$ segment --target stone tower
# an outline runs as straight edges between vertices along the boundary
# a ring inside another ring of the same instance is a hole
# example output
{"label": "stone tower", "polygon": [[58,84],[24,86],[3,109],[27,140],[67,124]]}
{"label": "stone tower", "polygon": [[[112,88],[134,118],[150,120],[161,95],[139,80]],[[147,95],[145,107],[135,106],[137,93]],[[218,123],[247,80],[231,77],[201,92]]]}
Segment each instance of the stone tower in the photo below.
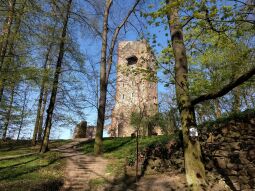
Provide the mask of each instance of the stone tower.
{"label": "stone tower", "polygon": [[142,112],[146,116],[155,114],[158,110],[158,106],[157,83],[150,80],[151,81],[146,80],[153,74],[155,75],[155,58],[147,42],[143,40],[141,41],[123,41],[119,43],[118,50],[117,75],[116,89],[115,106],[112,112],[112,121],[111,126],[109,130],[110,135],[120,137],[131,136],[135,132],[135,128],[130,125],[130,116],[133,111],[138,112]]}

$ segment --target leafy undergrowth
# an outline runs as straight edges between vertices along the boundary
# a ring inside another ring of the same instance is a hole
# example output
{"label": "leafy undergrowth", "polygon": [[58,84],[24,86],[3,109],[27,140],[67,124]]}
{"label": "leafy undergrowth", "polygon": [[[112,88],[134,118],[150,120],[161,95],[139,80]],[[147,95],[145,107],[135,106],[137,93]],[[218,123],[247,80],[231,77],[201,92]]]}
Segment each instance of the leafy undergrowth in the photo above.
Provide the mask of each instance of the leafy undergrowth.
{"label": "leafy undergrowth", "polygon": [[[11,159],[0,160],[0,191],[22,191],[33,190],[35,191],[58,190],[63,183],[63,167],[65,161],[61,158],[61,154],[53,151],[48,152],[44,154],[37,153],[27,156],[22,156]],[[38,147],[31,147],[30,141],[21,141],[16,144],[12,142],[6,143],[1,144],[0,154],[1,158],[3,156],[7,157],[20,154],[32,153],[38,151]],[[69,141],[64,141],[54,141],[50,143],[50,148],[54,148],[64,144]]]}
{"label": "leafy undergrowth", "polygon": [[232,120],[234,120],[236,122],[244,122],[248,120],[253,117],[255,117],[255,109],[247,109],[247,110],[240,112],[233,112],[228,114],[224,114],[219,118],[215,119],[217,120],[208,121],[204,123],[199,125],[198,128],[207,128],[208,131],[212,130],[211,126],[222,124],[227,124]]}

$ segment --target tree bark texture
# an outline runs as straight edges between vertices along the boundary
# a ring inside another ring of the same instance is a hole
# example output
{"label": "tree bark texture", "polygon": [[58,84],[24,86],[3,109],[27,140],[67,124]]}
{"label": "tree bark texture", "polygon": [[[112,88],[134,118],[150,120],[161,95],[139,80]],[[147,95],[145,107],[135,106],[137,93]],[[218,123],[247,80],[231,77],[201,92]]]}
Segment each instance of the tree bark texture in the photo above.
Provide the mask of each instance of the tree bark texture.
{"label": "tree bark texture", "polygon": [[215,114],[216,118],[220,118],[221,116],[221,114],[220,101],[217,99],[214,100],[215,108]]}
{"label": "tree bark texture", "polygon": [[[188,66],[186,53],[186,49],[184,45],[183,34],[182,28],[179,19],[178,7],[174,6],[169,10],[167,14],[169,22],[170,31],[175,61],[175,69],[176,91],[176,95],[179,109],[181,117],[181,122],[183,137],[184,154],[185,164],[186,177],[188,185],[191,190],[203,190],[203,188],[206,184],[205,179],[205,171],[204,166],[201,160],[201,153],[199,141],[195,138],[189,136],[189,129],[196,126],[194,109],[191,104],[191,100],[189,96],[188,81],[187,77],[188,75]],[[167,5],[170,2],[167,0]]]}
{"label": "tree bark texture", "polygon": [[18,140],[19,140],[20,134],[23,126],[25,115],[25,110],[27,102],[28,87],[29,86],[27,86],[24,92],[24,98],[22,108],[21,114],[21,118],[18,132],[17,139]]}
{"label": "tree bark texture", "polygon": [[241,104],[241,94],[240,87],[237,87],[232,90],[234,99],[233,104],[232,111],[235,112],[240,112]]}
{"label": "tree bark texture", "polygon": [[49,59],[50,51],[51,53],[52,44],[50,44],[47,51],[43,68],[44,70],[43,78],[41,84],[40,92],[39,97],[37,111],[36,120],[33,133],[32,141],[32,145],[34,146],[36,145],[39,133],[40,124],[40,120],[43,120],[43,115],[41,115],[43,103],[44,100],[43,99],[45,91],[45,84],[47,79],[46,74],[47,76],[47,66]]}
{"label": "tree bark texture", "polygon": [[5,140],[6,138],[9,125],[9,124],[11,117],[12,110],[14,97],[15,86],[13,83],[11,90],[11,95],[10,100],[9,107],[6,114],[4,125],[2,139]]}
{"label": "tree bark texture", "polygon": [[[0,74],[3,73],[4,61],[6,55],[9,42],[11,34],[11,28],[13,23],[14,15],[16,0],[9,0],[8,2],[9,4],[8,17],[7,17],[3,27],[3,37],[2,35],[3,40],[0,45]],[[4,88],[3,80],[1,77],[0,79],[0,102],[1,104]]]}
{"label": "tree bark texture", "polygon": [[43,140],[41,146],[40,152],[44,154],[47,150],[48,152],[48,147],[50,132],[52,124],[52,121],[53,113],[55,105],[57,93],[59,81],[59,77],[61,72],[62,63],[64,55],[65,49],[64,51],[65,46],[65,42],[68,24],[69,17],[71,9],[72,0],[68,0],[67,4],[67,8],[65,17],[63,21],[63,25],[60,43],[59,46],[59,52],[56,67],[54,77],[53,84],[51,92],[50,102],[47,111],[47,117],[46,117],[44,133]]}
{"label": "tree bark texture", "polygon": [[107,47],[107,42],[108,26],[108,22],[109,12],[112,4],[112,0],[106,0],[106,4],[104,14],[103,28],[102,39],[101,59],[100,64],[100,90],[99,105],[98,112],[97,125],[95,138],[94,153],[97,155],[101,154],[103,150],[103,132],[105,116],[106,98],[107,91],[106,74],[106,67]]}
{"label": "tree bark texture", "polygon": [[47,101],[48,94],[48,90],[46,87],[44,90],[44,95],[41,109],[40,113],[40,117],[38,127],[38,134],[37,138],[38,142],[41,142],[42,138],[43,129],[44,113]]}
{"label": "tree bark texture", "polygon": [[109,77],[113,61],[113,56],[114,50],[117,40],[117,38],[121,29],[125,24],[132,13],[135,9],[138,4],[139,4],[140,0],[136,0],[135,2],[125,17],[115,29],[112,37],[110,46],[108,60],[107,57],[107,42],[108,26],[108,22],[109,12],[112,4],[112,0],[107,0],[104,15],[103,29],[102,38],[102,43],[100,73],[100,90],[99,107],[98,111],[97,128],[95,140],[94,153],[98,155],[102,153],[103,137],[103,133],[105,114],[107,88]]}

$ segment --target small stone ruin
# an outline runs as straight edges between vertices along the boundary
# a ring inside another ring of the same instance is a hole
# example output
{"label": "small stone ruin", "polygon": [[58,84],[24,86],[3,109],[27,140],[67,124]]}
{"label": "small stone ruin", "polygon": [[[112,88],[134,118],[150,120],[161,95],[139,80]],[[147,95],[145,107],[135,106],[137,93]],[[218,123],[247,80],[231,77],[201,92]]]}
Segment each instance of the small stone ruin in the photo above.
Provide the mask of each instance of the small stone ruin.
{"label": "small stone ruin", "polygon": [[87,122],[86,121],[82,121],[78,124],[77,124],[74,130],[73,138],[75,139],[78,138],[86,138],[87,124]]}

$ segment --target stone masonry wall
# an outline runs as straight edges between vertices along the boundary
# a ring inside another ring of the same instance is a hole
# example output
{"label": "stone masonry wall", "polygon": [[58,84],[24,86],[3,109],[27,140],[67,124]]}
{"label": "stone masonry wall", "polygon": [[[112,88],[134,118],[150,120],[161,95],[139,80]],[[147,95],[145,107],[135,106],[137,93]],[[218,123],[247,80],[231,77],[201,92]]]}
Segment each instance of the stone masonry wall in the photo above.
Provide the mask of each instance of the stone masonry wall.
{"label": "stone masonry wall", "polygon": [[114,136],[121,137],[130,136],[134,133],[135,129],[130,124],[130,118],[132,111],[141,112],[145,115],[154,115],[158,110],[157,83],[153,81],[147,80],[148,74],[148,70],[150,70],[152,75],[155,70],[155,59],[153,54],[146,41],[120,41],[118,48],[117,78],[116,85],[116,89],[115,106],[112,112],[112,121],[111,126],[109,129],[109,135]]}
{"label": "stone masonry wall", "polygon": [[224,177],[226,182],[232,190],[243,190],[250,191],[255,190],[255,116],[250,117],[248,116],[244,119],[235,119],[230,121],[226,123],[220,123],[216,125],[215,124],[209,128],[202,128],[202,133],[201,131],[202,138],[201,142],[206,162],[207,169],[213,169],[217,168],[217,171]]}

